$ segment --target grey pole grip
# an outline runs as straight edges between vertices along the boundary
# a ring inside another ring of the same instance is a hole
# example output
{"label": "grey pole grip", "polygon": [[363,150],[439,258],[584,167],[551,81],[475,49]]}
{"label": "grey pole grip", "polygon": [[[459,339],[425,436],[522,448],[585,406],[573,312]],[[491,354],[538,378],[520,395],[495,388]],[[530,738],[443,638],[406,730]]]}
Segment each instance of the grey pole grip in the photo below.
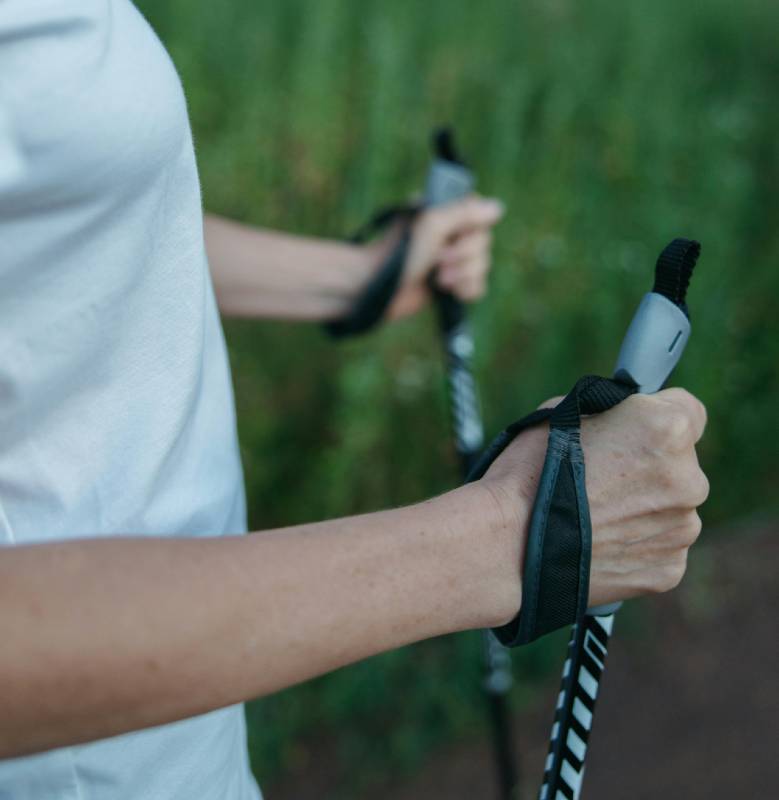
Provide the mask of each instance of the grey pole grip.
{"label": "grey pole grip", "polygon": [[466,166],[438,157],[431,162],[426,181],[424,200],[426,205],[435,206],[444,204],[461,198],[469,194],[474,190],[475,184],[473,174]]}
{"label": "grey pole grip", "polygon": [[677,364],[688,341],[691,329],[688,317],[680,307],[664,296],[655,292],[649,292],[643,298],[629,327],[621,347],[614,373],[615,379],[634,383],[640,392],[648,394],[660,390]]}
{"label": "grey pole grip", "polygon": [[[555,713],[548,755],[539,800],[578,800],[580,796],[590,733],[616,611],[621,602],[589,608],[584,619],[574,625],[564,668],[561,689]],[[653,393],[662,387],[680,358],[690,334],[690,325],[685,302],[688,285],[700,251],[699,242],[682,238],[673,240],[663,251],[657,261],[653,291],[644,297],[625,335],[614,372],[615,378],[633,384],[641,393]]]}
{"label": "grey pole grip", "polygon": [[[640,393],[650,394],[660,390],[677,364],[689,339],[691,328],[689,319],[683,309],[663,295],[650,291],[643,298],[631,322],[621,346],[614,372],[615,379],[636,384]],[[614,613],[621,607],[621,601],[611,604],[592,607],[586,613],[591,616],[606,616]]]}

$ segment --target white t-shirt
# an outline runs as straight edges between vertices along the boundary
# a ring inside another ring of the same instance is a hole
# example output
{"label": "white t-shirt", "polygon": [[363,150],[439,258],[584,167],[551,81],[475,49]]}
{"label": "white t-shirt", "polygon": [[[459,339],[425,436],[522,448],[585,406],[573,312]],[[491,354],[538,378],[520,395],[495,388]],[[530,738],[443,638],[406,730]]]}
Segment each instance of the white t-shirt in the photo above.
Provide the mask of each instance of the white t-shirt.
{"label": "white t-shirt", "polygon": [[[245,533],[245,507],[228,362],[204,250],[199,184],[183,92],[173,66],[157,38],[129,0],[0,0],[0,544],[118,535],[202,536]],[[260,796],[249,769],[242,706],[236,706],[175,724],[0,763],[0,800],[253,800]]]}

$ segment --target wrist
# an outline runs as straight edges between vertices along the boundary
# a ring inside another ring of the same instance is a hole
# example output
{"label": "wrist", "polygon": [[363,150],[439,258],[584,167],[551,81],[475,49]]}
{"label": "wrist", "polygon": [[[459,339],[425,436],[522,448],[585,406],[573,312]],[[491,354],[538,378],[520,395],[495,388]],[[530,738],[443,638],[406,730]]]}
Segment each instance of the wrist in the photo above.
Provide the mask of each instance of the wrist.
{"label": "wrist", "polygon": [[393,252],[401,240],[405,229],[402,224],[396,223],[390,226],[383,234],[361,245],[368,268],[371,274],[375,274],[384,264]]}
{"label": "wrist", "polygon": [[469,605],[473,618],[466,621],[463,627],[481,628],[501,626],[514,618],[519,611],[522,591],[522,566],[530,508],[520,495],[508,492],[495,480],[482,479],[451,492],[443,497],[451,504],[451,511],[461,532],[467,575],[460,584],[466,596],[461,596],[460,601]]}

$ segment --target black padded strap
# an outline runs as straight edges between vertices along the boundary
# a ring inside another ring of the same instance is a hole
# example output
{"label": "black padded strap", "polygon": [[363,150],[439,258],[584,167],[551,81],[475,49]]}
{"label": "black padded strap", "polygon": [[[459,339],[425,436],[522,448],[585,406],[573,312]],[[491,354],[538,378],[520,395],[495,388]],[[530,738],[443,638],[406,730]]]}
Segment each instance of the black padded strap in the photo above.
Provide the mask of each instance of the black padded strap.
{"label": "black padded strap", "polygon": [[[363,242],[392,223],[399,221],[405,222],[404,235],[356,300],[355,304],[342,318],[325,324],[325,328],[333,337],[340,338],[367,332],[382,320],[400,284],[410,239],[410,224],[425,205],[436,201],[427,195],[423,204],[408,204],[386,207],[375,214],[351,237],[352,241]],[[440,289],[431,274],[428,285],[436,300],[442,326],[445,332],[452,331],[462,322],[464,312],[462,303],[451,294]],[[448,162],[467,171],[455,145],[453,132],[449,127],[435,130],[432,143],[434,159],[431,172],[438,161]]]}
{"label": "black padded strap", "polygon": [[548,421],[553,411],[553,408],[544,408],[535,411],[504,429],[488,446],[477,461],[466,479],[466,484],[482,478],[490,466],[506,448],[522,431],[539,424]]}
{"label": "black padded strap", "polygon": [[396,204],[381,208],[377,211],[349,237],[349,241],[355,243],[364,243],[397,221],[411,221],[421,209],[421,205],[403,204]]}
{"label": "black padded strap", "polygon": [[339,319],[324,323],[325,330],[335,338],[342,338],[366,332],[375,326],[384,316],[399,286],[410,242],[410,224],[419,210],[419,206],[406,204],[385,207],[374,214],[349,240],[355,242],[364,242],[393,223],[400,222],[404,224],[405,228],[398,242],[384,262],[365,287],[348,313]]}
{"label": "black padded strap", "polygon": [[406,229],[388,257],[359,296],[353,306],[345,316],[325,323],[325,328],[329,334],[335,338],[341,338],[366,332],[375,326],[384,316],[399,286],[410,243],[410,231]]}
{"label": "black padded strap", "polygon": [[508,624],[492,631],[505,646],[513,646],[528,643],[549,632],[577,621],[584,615],[588,604],[591,548],[591,528],[586,490],[584,457],[580,441],[580,417],[608,410],[636,391],[635,387],[599,376],[584,376],[554,409],[540,409],[509,426],[490,445],[471,471],[468,482],[481,478],[492,463],[523,430],[548,421],[550,425],[546,456],[531,516],[524,559],[521,613]]}

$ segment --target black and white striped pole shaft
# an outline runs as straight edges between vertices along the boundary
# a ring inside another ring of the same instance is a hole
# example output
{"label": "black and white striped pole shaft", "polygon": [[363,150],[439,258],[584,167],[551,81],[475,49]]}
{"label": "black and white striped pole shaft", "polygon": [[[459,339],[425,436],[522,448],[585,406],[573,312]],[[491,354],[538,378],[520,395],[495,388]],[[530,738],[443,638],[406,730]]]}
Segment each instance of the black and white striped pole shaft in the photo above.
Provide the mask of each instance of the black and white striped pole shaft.
{"label": "black and white striped pole shaft", "polygon": [[[616,612],[621,604],[590,608],[582,621],[573,627],[562,677],[539,800],[578,800],[581,792],[586,756],[594,711]],[[653,291],[645,295],[629,327],[621,347],[614,373],[615,379],[634,384],[640,393],[653,393],[661,389],[681,357],[691,331],[685,300],[687,287],[701,246],[695,241],[677,239],[663,251],[658,261]]]}
{"label": "black and white striped pole shaft", "polygon": [[[430,288],[435,298],[446,358],[448,386],[453,433],[464,479],[468,475],[484,446],[483,424],[472,369],[474,342],[463,303],[451,294],[443,291],[431,280]],[[501,800],[518,800],[518,759],[511,728],[508,695],[512,682],[510,654],[487,629],[482,634],[484,669],[484,689],[489,704]],[[461,198],[474,191],[473,173],[457,159],[448,131],[437,133],[435,144],[436,155],[428,171],[424,200],[426,206],[441,205]]]}

